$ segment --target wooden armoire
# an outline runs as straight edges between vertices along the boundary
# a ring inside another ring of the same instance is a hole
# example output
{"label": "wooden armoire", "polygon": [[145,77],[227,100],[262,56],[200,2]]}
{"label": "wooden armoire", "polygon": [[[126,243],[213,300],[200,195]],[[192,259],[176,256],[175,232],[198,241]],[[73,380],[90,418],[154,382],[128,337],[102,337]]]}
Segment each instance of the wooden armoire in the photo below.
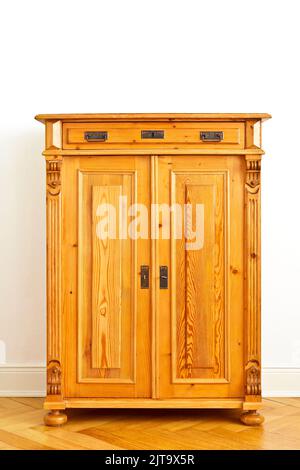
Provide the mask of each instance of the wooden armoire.
{"label": "wooden armoire", "polygon": [[45,151],[47,183],[47,396],[44,407],[49,411],[45,418],[47,425],[62,425],[67,418],[63,410],[71,408],[240,408],[242,422],[249,425],[259,424],[264,420],[258,411],[261,407],[261,369],[260,212],[261,132],[262,122],[271,116],[264,114],[50,114],[35,117],[46,125]]}

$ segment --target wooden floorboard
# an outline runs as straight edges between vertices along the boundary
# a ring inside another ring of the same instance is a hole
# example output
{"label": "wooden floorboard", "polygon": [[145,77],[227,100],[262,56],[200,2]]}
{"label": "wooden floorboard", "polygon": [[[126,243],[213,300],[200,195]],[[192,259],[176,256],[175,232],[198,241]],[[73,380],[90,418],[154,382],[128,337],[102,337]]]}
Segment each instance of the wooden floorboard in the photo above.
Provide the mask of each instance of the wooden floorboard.
{"label": "wooden floorboard", "polygon": [[43,398],[0,398],[0,450],[24,449],[37,450],[63,449],[94,450],[100,449],[109,450],[126,449],[130,450],[151,449],[159,450],[176,449],[216,449],[220,450],[249,449],[300,449],[300,398],[276,398],[264,399],[264,406],[262,414],[266,417],[264,425],[258,428],[245,426],[239,422],[239,410],[95,410],[68,410],[68,423],[60,428],[52,428],[44,426],[43,419],[45,412],[42,408]]}

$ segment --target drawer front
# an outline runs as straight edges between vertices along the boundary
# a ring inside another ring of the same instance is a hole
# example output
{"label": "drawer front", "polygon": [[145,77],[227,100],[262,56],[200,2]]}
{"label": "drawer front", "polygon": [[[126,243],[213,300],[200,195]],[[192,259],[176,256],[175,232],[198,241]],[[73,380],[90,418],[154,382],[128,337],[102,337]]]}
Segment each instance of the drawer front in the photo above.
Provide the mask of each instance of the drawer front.
{"label": "drawer front", "polygon": [[145,147],[154,148],[162,145],[167,148],[188,147],[229,148],[244,148],[244,123],[205,122],[197,123],[190,122],[176,123],[159,123],[155,122],[137,123],[94,123],[63,123],[63,149],[104,149],[108,147],[113,148],[128,148]]}

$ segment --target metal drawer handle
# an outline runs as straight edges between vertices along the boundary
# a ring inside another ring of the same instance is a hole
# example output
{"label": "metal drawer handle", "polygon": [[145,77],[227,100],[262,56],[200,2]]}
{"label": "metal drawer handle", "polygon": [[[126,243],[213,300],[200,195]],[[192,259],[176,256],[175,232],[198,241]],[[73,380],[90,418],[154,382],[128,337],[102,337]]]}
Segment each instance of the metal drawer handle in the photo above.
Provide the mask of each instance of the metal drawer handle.
{"label": "metal drawer handle", "polygon": [[202,141],[211,142],[219,142],[223,140],[224,139],[224,135],[223,131],[204,131],[200,132],[200,138]]}
{"label": "metal drawer handle", "polygon": [[108,137],[108,132],[106,131],[88,131],[84,133],[84,137],[86,141],[91,142],[106,141]]}
{"label": "metal drawer handle", "polygon": [[141,138],[144,139],[164,139],[164,130],[142,130],[141,133]]}

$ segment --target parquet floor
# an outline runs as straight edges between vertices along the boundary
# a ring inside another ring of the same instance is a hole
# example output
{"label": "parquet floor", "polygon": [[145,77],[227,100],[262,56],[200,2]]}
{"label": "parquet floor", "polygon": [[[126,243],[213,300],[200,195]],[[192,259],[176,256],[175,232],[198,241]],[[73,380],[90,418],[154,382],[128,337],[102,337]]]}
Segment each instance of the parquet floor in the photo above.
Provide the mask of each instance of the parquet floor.
{"label": "parquet floor", "polygon": [[257,428],[244,426],[238,421],[239,411],[235,410],[166,410],[68,410],[69,421],[63,428],[50,428],[43,425],[43,417],[45,412],[42,408],[43,398],[0,398],[0,449],[45,449],[103,449],[107,450],[120,449],[149,449],[153,450],[176,449],[300,449],[300,398],[279,398],[265,399],[263,413],[265,417],[264,426]]}

